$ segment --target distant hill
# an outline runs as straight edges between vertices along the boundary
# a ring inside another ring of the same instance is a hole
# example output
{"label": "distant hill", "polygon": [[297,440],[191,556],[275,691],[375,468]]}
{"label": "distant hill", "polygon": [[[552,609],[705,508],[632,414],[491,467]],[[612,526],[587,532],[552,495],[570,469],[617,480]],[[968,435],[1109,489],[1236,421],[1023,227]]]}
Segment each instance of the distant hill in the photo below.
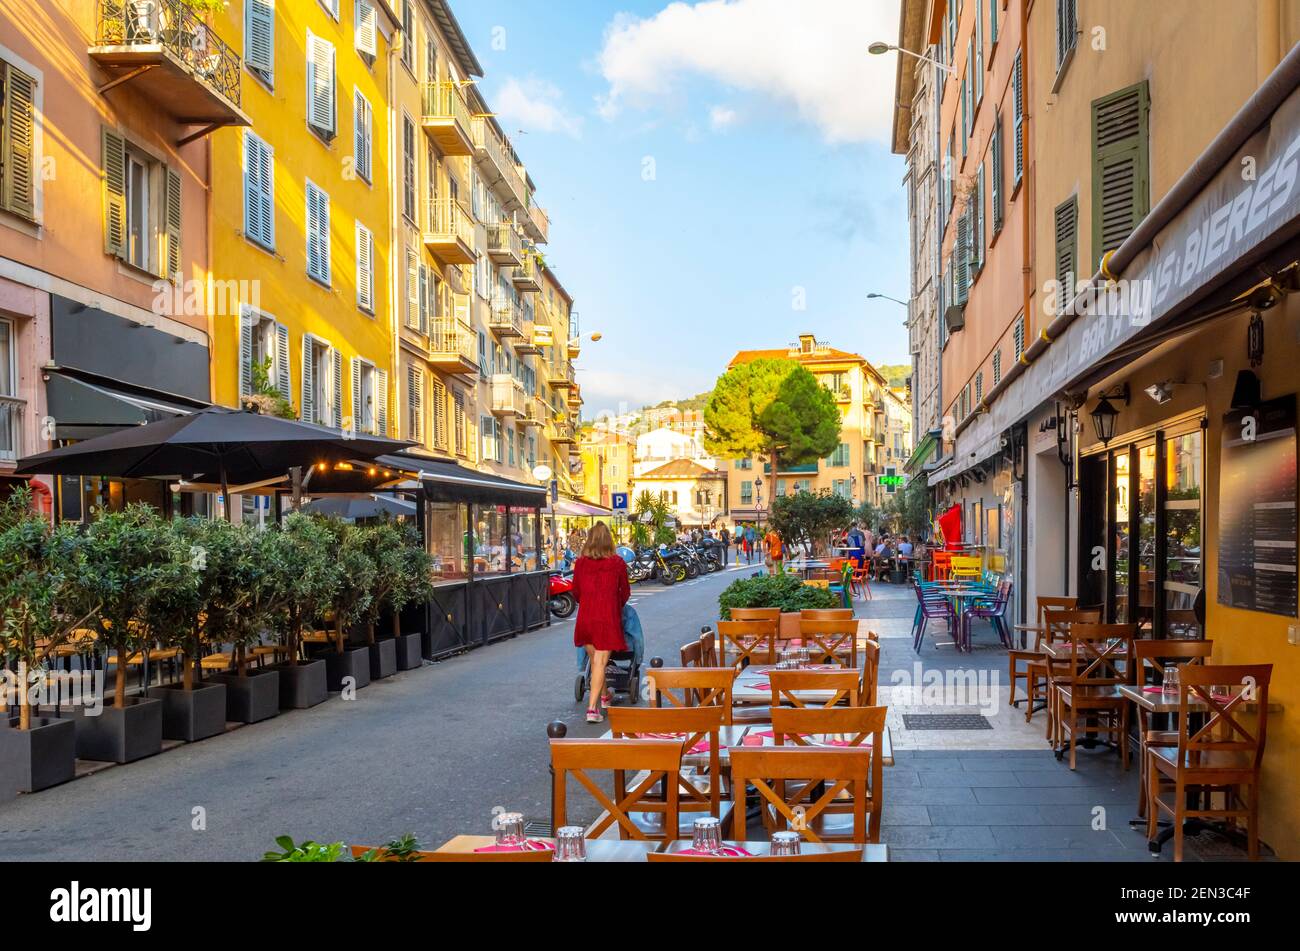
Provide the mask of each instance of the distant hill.
{"label": "distant hill", "polygon": [[904,387],[908,378],[912,372],[912,367],[909,365],[883,365],[876,368],[880,374],[884,377],[891,387]]}

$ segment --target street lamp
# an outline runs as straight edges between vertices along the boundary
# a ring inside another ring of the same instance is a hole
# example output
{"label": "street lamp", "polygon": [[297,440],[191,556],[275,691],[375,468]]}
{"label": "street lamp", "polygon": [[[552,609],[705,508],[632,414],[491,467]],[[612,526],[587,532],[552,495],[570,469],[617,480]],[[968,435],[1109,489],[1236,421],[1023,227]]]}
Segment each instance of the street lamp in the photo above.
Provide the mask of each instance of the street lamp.
{"label": "street lamp", "polygon": [[891,301],[900,304],[901,306],[908,307],[909,305],[905,302],[891,296],[878,293],[871,293],[867,295],[867,300],[873,300],[882,299]]}
{"label": "street lamp", "polygon": [[892,50],[912,57],[950,73],[954,72],[953,68],[931,58],[926,57],[895,45],[877,41],[869,45],[868,52],[873,55],[882,55]]}
{"label": "street lamp", "polygon": [[1106,446],[1115,438],[1117,422],[1121,412],[1110,403],[1111,399],[1122,399],[1127,406],[1130,401],[1130,394],[1127,384],[1119,393],[1111,394],[1103,394],[1097,406],[1091,414],[1097,438]]}

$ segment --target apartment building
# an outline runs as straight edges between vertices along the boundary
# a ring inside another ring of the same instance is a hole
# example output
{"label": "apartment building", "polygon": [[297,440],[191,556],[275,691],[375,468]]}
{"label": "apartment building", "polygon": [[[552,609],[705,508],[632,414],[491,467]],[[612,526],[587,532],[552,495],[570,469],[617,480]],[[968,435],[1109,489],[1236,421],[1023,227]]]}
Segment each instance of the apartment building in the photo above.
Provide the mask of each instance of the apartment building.
{"label": "apartment building", "polygon": [[[38,453],[59,443],[194,410],[210,399],[215,313],[226,305],[208,282],[216,248],[208,228],[214,165],[221,159],[222,140],[251,124],[236,32],[222,17],[210,22],[175,0],[134,3],[73,0],[14,0],[0,7],[0,114],[4,118],[0,164],[0,479],[19,456]],[[36,477],[31,484],[43,508],[75,521],[135,500],[148,500],[167,510],[191,511],[196,499],[174,500],[164,484],[72,477]]]}
{"label": "apartment building", "polygon": [[631,494],[636,457],[636,442],[628,434],[599,427],[584,428],[580,437],[579,450],[583,488],[582,499],[589,503],[610,508],[615,494]]}
{"label": "apartment building", "polygon": [[[830,458],[808,465],[792,466],[773,477],[770,461],[746,459],[728,461],[728,510],[735,521],[761,521],[773,498],[800,491],[828,491],[859,503],[867,501],[879,506],[886,500],[888,486],[883,480],[892,464],[899,473],[907,456],[890,463],[889,410],[887,399],[906,405],[902,398],[891,392],[886,380],[865,357],[831,347],[810,334],[804,334],[789,348],[774,350],[751,350],[739,352],[728,366],[734,366],[760,359],[795,360],[812,372],[836,397],[843,420],[840,445]],[[905,411],[910,432],[910,405]],[[902,447],[910,454],[910,442]]]}

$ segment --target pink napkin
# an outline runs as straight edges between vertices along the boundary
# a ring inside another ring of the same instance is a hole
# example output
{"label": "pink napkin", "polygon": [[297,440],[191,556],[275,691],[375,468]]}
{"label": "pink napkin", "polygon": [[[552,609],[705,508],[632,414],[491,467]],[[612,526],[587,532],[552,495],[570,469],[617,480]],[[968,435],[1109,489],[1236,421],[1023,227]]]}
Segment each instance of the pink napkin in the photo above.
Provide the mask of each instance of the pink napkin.
{"label": "pink napkin", "polygon": [[[743,745],[748,746],[760,747],[765,745],[764,740],[775,739],[774,731],[754,731],[747,733],[743,739]],[[851,747],[852,743],[847,740],[830,740],[814,744],[814,745],[844,747]],[[858,745],[863,748],[869,748],[873,746],[873,742],[869,739]],[[815,734],[800,733],[800,738],[809,739],[814,738]]]}
{"label": "pink napkin", "polygon": [[[643,733],[636,736],[640,739],[661,739],[682,740],[686,739],[688,734],[684,733]],[[711,742],[707,740],[701,740],[686,752],[689,754],[701,754],[711,751]]]}
{"label": "pink napkin", "polygon": [[749,857],[754,857],[754,854],[741,847],[735,846],[724,846],[716,852],[710,852],[693,849],[680,850],[674,854],[693,856],[705,856],[726,858]]}
{"label": "pink napkin", "polygon": [[540,840],[528,840],[520,846],[502,846],[496,845],[475,849],[475,853],[509,853],[554,851],[554,844]]}
{"label": "pink napkin", "polygon": [[1143,687],[1143,693],[1163,693],[1163,687],[1156,685],[1158,686],[1149,686]]}

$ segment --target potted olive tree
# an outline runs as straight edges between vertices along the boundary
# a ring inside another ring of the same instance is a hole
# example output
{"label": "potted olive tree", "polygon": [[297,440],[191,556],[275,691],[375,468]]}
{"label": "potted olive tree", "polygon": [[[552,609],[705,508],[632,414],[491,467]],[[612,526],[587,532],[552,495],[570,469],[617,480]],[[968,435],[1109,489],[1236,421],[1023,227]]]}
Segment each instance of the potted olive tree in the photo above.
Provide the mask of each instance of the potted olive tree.
{"label": "potted olive tree", "polygon": [[307,709],[328,700],[327,671],[324,660],[300,661],[300,653],[304,634],[332,601],[339,582],[335,553],[331,549],[332,538],[326,527],[308,515],[294,512],[286,521],[283,527],[262,533],[259,546],[268,561],[268,570],[275,571],[282,600],[273,615],[283,639],[288,657],[280,666],[281,709]]}
{"label": "potted olive tree", "polygon": [[122,763],[130,762],[162,752],[162,701],[144,696],[128,696],[126,682],[129,657],[152,646],[151,635],[145,624],[145,611],[159,584],[171,579],[171,537],[164,520],[147,505],[131,505],[121,512],[105,514],[89,526],[82,544],[86,565],[85,582],[100,607],[94,620],[100,646],[116,652],[113,704],[101,710],[80,710],[77,719],[77,755],[84,759]]}
{"label": "potted olive tree", "polygon": [[0,645],[11,666],[6,679],[0,682],[0,695],[11,689],[16,697],[4,696],[0,709],[6,712],[16,699],[18,717],[0,720],[0,799],[15,792],[34,792],[72,779],[75,773],[76,731],[74,720],[43,717],[29,694],[29,687],[53,652],[93,618],[99,606],[87,599],[80,534],[71,526],[50,527],[48,521],[31,510],[28,490],[21,489],[0,505]]}
{"label": "potted olive tree", "polygon": [[255,723],[278,716],[280,709],[280,675],[278,669],[250,669],[248,662],[248,648],[258,643],[282,606],[281,582],[272,557],[259,546],[261,531],[218,520],[200,522],[195,526],[204,564],[199,579],[204,607],[202,638],[206,643],[229,645],[234,652],[235,674],[217,673],[210,678],[226,686],[226,718],[233,723]]}
{"label": "potted olive tree", "polygon": [[382,652],[373,642],[359,647],[350,646],[347,638],[348,630],[366,615],[370,608],[376,568],[369,555],[365,539],[367,530],[345,523],[338,519],[320,519],[320,523],[332,538],[331,549],[335,554],[338,582],[333,595],[327,605],[327,615],[334,632],[334,643],[332,648],[324,652],[330,691],[341,691],[349,682],[358,689],[368,686],[372,680],[391,676],[395,671],[395,651]]}
{"label": "potted olive tree", "polygon": [[208,589],[204,579],[209,570],[205,540],[205,522],[200,519],[164,523],[164,531],[170,552],[143,608],[141,624],[150,640],[180,650],[183,670],[181,683],[151,687],[146,695],[163,702],[163,738],[193,742],[224,733],[226,721],[227,687],[219,682],[202,683],[201,660],[205,642],[206,600]]}
{"label": "potted olive tree", "polygon": [[377,629],[385,611],[392,616],[393,638],[389,641],[395,648],[397,670],[419,669],[423,662],[423,632],[419,631],[403,634],[401,626],[401,612],[407,605],[431,595],[432,563],[414,530],[396,522],[386,521],[366,529],[365,541],[367,552],[375,567],[370,604],[364,618],[368,641],[372,645],[385,643],[377,638]]}

